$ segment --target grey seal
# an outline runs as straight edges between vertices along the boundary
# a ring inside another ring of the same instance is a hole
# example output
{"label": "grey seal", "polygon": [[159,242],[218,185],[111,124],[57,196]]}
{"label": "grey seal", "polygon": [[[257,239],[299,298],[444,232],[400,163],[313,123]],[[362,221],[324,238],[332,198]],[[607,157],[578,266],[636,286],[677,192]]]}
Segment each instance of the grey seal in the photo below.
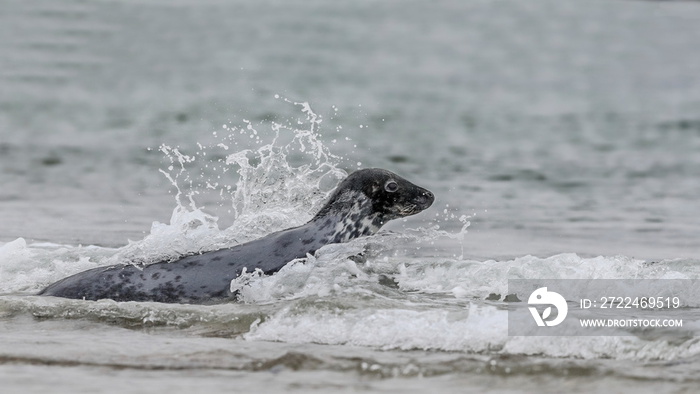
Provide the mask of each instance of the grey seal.
{"label": "grey seal", "polygon": [[320,211],[306,224],[273,233],[250,242],[214,251],[190,255],[171,262],[166,261],[145,265],[123,264],[88,270],[63,279],[50,285],[38,294],[40,295],[89,300],[110,299],[117,301],[149,301],[173,303],[210,304],[236,299],[230,288],[231,281],[240,275],[244,268],[248,273],[260,268],[266,276],[275,273],[292,260],[305,257],[327,244],[347,242],[358,237],[374,234],[390,220],[416,214],[428,208],[434,201],[433,193],[410,182],[387,170],[370,168],[353,172],[338,185]]}

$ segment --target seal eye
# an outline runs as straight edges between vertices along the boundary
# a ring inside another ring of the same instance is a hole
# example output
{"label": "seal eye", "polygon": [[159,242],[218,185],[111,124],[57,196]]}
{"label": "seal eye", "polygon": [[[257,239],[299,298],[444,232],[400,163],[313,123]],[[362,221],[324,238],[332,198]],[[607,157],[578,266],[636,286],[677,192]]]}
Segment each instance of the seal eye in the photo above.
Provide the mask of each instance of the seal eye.
{"label": "seal eye", "polygon": [[391,180],[385,184],[385,190],[388,192],[392,193],[397,191],[399,187],[397,183],[395,181]]}

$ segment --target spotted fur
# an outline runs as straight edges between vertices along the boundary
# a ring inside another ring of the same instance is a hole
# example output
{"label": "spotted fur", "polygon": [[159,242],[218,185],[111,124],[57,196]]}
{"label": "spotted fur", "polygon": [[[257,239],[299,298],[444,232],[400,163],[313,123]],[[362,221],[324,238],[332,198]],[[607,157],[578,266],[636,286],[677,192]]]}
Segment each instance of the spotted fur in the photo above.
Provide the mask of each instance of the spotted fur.
{"label": "spotted fur", "polygon": [[192,303],[215,303],[232,299],[236,295],[230,292],[230,283],[245,269],[247,273],[259,268],[266,274],[272,274],[294,259],[305,257],[327,244],[347,242],[358,237],[374,234],[389,220],[415,214],[429,207],[434,200],[433,194],[388,171],[380,169],[365,169],[354,172],[341,182],[324,206],[309,222],[301,226],[277,232],[247,243],[215,251],[187,256],[174,262],[163,262],[142,266],[127,264],[93,269],[68,277],[49,286],[39,294],[44,295],[90,300],[111,299],[118,301],[146,301]]}

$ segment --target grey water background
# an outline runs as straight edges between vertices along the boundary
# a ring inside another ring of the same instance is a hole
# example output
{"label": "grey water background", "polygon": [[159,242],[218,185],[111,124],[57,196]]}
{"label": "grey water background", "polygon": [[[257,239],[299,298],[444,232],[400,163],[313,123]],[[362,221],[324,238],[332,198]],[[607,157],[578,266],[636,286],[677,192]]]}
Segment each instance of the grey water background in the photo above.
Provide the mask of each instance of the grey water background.
{"label": "grey water background", "polygon": [[[463,244],[465,255],[477,259],[499,259],[533,255],[545,257],[564,252],[588,256],[626,256],[648,260],[699,259],[700,227],[700,4],[691,2],[601,1],[200,1],[41,1],[3,0],[0,25],[0,243],[21,237],[33,242],[114,247],[143,238],[153,221],[167,222],[175,205],[171,186],[158,170],[168,165],[158,148],[162,143],[193,152],[198,143],[214,143],[224,124],[300,118],[298,108],[273,96],[308,102],[322,118],[322,140],[338,139],[331,151],[346,158],[346,169],[373,166],[390,169],[434,191],[438,199],[432,209],[410,223],[427,226],[448,213],[470,216],[471,225]],[[472,387],[497,383],[502,390],[540,388],[524,373],[507,381],[477,374]],[[203,369],[190,374],[219,388],[236,372]],[[230,218],[215,196],[202,196],[202,203],[225,224]],[[345,389],[359,389],[334,370],[315,389],[327,391],[336,377]],[[415,388],[409,380],[375,382],[375,389]],[[586,373],[565,382],[593,389],[603,389]],[[147,373],[127,369],[123,378],[154,384]],[[36,329],[22,319],[3,323],[15,332]],[[677,384],[665,380],[653,389],[684,390],[684,374]],[[86,365],[60,376],[66,381],[98,366]],[[286,377],[275,388],[299,387],[301,378]],[[440,221],[442,229],[457,231],[460,221]],[[18,376],[40,373],[9,363]],[[439,245],[434,253],[452,256],[452,245]],[[446,379],[441,387],[454,390],[464,382]],[[93,328],[93,322],[72,322],[72,329]],[[250,386],[267,382],[262,376],[243,381]],[[618,390],[630,383],[609,378]],[[386,354],[391,362],[401,365],[400,355]],[[555,370],[543,384],[558,382]],[[318,346],[318,357],[334,350]],[[21,389],[21,378],[9,387]]]}
{"label": "grey water background", "polygon": [[[138,239],[154,220],[166,220],[172,208],[167,181],[155,169],[162,166],[162,155],[155,148],[164,143],[186,150],[211,139],[211,132],[230,120],[298,117],[296,110],[273,99],[274,94],[309,103],[325,118],[324,129],[331,131],[336,123],[354,140],[333,150],[367,166],[387,167],[437,189],[439,206],[447,204],[456,211],[474,215],[470,244],[484,256],[563,252],[622,254],[644,258],[697,257],[700,148],[698,17],[697,3],[535,1],[531,2],[292,2],[155,2],[5,1],[2,24],[1,162],[3,221],[0,237],[8,241],[18,236],[55,242],[119,245],[127,238]],[[340,114],[329,120],[334,105]]]}

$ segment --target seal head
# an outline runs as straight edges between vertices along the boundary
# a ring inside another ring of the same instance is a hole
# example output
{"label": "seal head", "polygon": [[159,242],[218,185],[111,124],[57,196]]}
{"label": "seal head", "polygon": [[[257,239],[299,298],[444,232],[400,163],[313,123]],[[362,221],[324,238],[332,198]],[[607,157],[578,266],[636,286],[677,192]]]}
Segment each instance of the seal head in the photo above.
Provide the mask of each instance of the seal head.
{"label": "seal head", "polygon": [[185,256],[174,262],[164,261],[147,265],[122,264],[88,270],[63,279],[47,287],[39,294],[44,295],[90,300],[109,299],[120,301],[148,301],[186,303],[215,303],[235,299],[235,294],[230,287],[231,281],[244,272],[259,270],[268,275],[275,273],[292,260],[306,257],[327,244],[345,242],[360,236],[373,234],[390,220],[415,214],[429,207],[435,201],[432,193],[388,171],[380,169],[363,169],[353,173],[340,183],[321,210],[307,224],[276,232],[250,242],[219,250]]}
{"label": "seal head", "polygon": [[310,222],[317,222],[321,220],[330,221],[334,224],[334,233],[330,240],[334,243],[346,242],[359,236],[375,234],[385,223],[391,220],[416,214],[428,208],[434,202],[434,195],[428,190],[418,186],[391,172],[383,169],[370,168],[356,171],[341,182],[326,204]]}

